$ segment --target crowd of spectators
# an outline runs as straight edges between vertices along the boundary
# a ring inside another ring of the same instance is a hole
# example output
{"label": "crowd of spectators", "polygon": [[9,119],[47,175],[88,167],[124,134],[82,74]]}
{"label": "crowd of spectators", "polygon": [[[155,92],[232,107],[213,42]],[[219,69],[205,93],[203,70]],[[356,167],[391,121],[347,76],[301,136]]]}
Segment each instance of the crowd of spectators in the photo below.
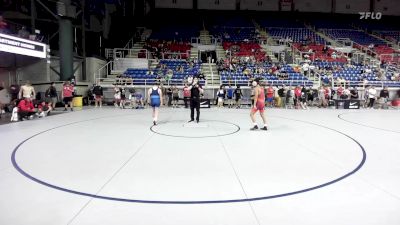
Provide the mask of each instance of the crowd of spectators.
{"label": "crowd of spectators", "polygon": [[52,111],[56,109],[56,104],[60,102],[64,103],[64,112],[69,107],[72,112],[73,108],[72,100],[75,94],[75,89],[73,80],[64,82],[62,89],[63,90],[57,91],[54,81],[49,85],[43,93],[39,92],[36,92],[30,81],[25,81],[24,85],[12,84],[7,89],[2,81],[0,85],[0,91],[5,90],[7,93],[3,96],[9,96],[5,102],[0,101],[0,116],[7,112],[11,113],[11,121],[19,121],[45,117],[49,115]]}

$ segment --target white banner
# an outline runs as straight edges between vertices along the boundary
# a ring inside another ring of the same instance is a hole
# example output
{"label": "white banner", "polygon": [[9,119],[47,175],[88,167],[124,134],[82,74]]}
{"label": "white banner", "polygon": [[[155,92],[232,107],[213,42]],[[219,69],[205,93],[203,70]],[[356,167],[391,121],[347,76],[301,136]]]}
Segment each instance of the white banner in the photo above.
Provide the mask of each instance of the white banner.
{"label": "white banner", "polygon": [[29,40],[16,37],[0,33],[0,51],[18,54],[23,55],[36,57],[41,58],[46,58],[47,51],[46,48],[46,44]]}

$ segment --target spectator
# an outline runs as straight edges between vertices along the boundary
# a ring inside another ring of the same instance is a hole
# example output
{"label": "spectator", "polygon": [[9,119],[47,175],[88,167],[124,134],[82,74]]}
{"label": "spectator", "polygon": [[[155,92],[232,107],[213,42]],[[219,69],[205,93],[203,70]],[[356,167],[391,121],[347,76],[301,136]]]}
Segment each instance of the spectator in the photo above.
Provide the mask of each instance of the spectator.
{"label": "spectator", "polygon": [[377,95],[377,91],[374,86],[371,86],[371,87],[368,91],[369,104],[368,105],[369,108],[373,108],[375,100],[376,100]]}
{"label": "spectator", "polygon": [[72,102],[73,98],[74,86],[69,82],[71,81],[66,81],[63,86],[62,94],[62,98],[65,106],[64,111],[67,111],[67,107],[69,106],[71,111],[73,111],[73,107]]}
{"label": "spectator", "polygon": [[241,89],[239,85],[238,84],[234,92],[236,107],[236,108],[240,108],[241,103],[241,99],[243,96]]}
{"label": "spectator", "polygon": [[114,86],[114,106],[117,107],[118,107],[121,101],[121,90],[115,83]]}
{"label": "spectator", "polygon": [[299,107],[301,104],[301,99],[302,93],[301,88],[302,87],[298,86],[294,89],[294,95],[295,99],[294,100],[294,104],[296,108],[300,108]]}
{"label": "spectator", "polygon": [[228,108],[232,108],[233,106],[233,99],[234,91],[231,85],[229,84],[227,91],[228,107]]}
{"label": "spectator", "polygon": [[20,86],[17,84],[13,84],[9,86],[10,91],[9,92],[11,96],[11,101],[13,101],[17,99],[18,99],[19,92],[20,90]]}
{"label": "spectator", "polygon": [[368,108],[367,107],[369,103],[369,92],[370,86],[367,86],[364,91],[364,108]]}
{"label": "spectator", "polygon": [[178,107],[179,97],[179,89],[174,85],[172,88],[172,92],[173,104],[173,108],[177,108]]}
{"label": "spectator", "polygon": [[307,77],[308,73],[310,66],[308,63],[304,63],[302,66],[303,72],[305,77],[306,75]]}
{"label": "spectator", "polygon": [[341,99],[349,99],[349,98],[351,94],[350,90],[347,88],[345,88],[342,94]]}
{"label": "spectator", "polygon": [[284,84],[278,91],[278,96],[280,97],[281,101],[280,101],[281,103],[282,104],[277,107],[285,107],[286,103],[285,99],[286,97],[286,87]]}
{"label": "spectator", "polygon": [[344,91],[344,87],[343,89],[342,85],[338,85],[340,86],[338,87],[336,92],[337,96],[337,99],[341,99]]}
{"label": "spectator", "polygon": [[190,100],[190,91],[188,86],[186,82],[183,89],[184,104],[186,109],[187,107],[188,109],[188,103]]}
{"label": "spectator", "polygon": [[[102,106],[103,92],[103,88],[100,86],[99,82],[97,82],[93,89],[93,92],[95,100],[95,107],[97,108],[99,104],[100,109]],[[121,92],[121,101],[122,99],[122,90]]]}
{"label": "spectator", "polygon": [[359,99],[359,96],[358,91],[356,87],[353,87],[350,92],[350,99],[355,100]]}
{"label": "spectator", "polygon": [[42,101],[38,106],[38,111],[39,117],[44,117],[50,115],[50,113],[53,109],[52,106],[52,102],[50,102]]}
{"label": "spectator", "polygon": [[223,85],[221,85],[220,88],[217,93],[217,103],[218,107],[221,107],[219,108],[223,107],[225,95],[226,95],[225,92]]}
{"label": "spectator", "polygon": [[26,97],[18,103],[18,114],[19,120],[29,119],[33,119],[35,117],[33,116],[36,112],[33,103],[30,97]]}
{"label": "spectator", "polygon": [[36,95],[34,87],[32,86],[30,81],[28,79],[25,83],[25,85],[21,86],[21,88],[19,92],[18,97],[20,99],[27,98],[31,99],[35,97]]}
{"label": "spectator", "polygon": [[173,92],[171,87],[168,87],[166,90],[166,94],[168,98],[168,104],[167,102],[168,106],[170,106],[172,105],[172,92]]}
{"label": "spectator", "polygon": [[266,95],[267,107],[273,107],[274,94],[275,92],[271,84],[270,84],[267,89],[266,91]]}
{"label": "spectator", "polygon": [[389,92],[387,87],[385,85],[384,89],[381,90],[379,97],[379,108],[387,109],[385,108],[387,108],[387,104],[389,97]]}
{"label": "spectator", "polygon": [[136,91],[134,94],[134,97],[135,109],[144,109],[144,99],[143,95],[140,91]]}
{"label": "spectator", "polygon": [[[125,109],[126,101],[126,99],[127,89],[125,84],[121,89],[121,94],[120,107],[121,109]],[[103,96],[103,94],[101,98],[102,100]]]}
{"label": "spectator", "polygon": [[46,89],[45,96],[45,101],[49,103],[50,103],[52,109],[55,109],[56,105],[57,101],[58,103],[58,98],[57,91],[55,87],[55,83],[53,81],[47,90]]}

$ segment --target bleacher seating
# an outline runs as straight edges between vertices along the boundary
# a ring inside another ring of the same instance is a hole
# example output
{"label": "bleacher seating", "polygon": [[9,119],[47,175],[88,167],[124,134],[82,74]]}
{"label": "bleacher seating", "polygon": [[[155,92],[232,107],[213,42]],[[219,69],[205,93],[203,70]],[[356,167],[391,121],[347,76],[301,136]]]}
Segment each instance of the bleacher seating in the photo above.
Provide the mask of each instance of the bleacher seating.
{"label": "bleacher seating", "polygon": [[356,30],[339,29],[336,29],[332,30],[326,30],[325,33],[333,39],[343,38],[347,38],[361,45],[367,46],[371,44],[378,45],[385,45],[385,41],[376,38],[362,31]]}
{"label": "bleacher seating", "polygon": [[305,28],[304,23],[301,22],[296,20],[282,18],[280,19],[273,18],[270,18],[266,19],[260,19],[258,22],[261,27],[268,28]]}
{"label": "bleacher seating", "polygon": [[326,55],[323,51],[324,45],[319,44],[315,44],[303,46],[300,44],[295,42],[294,47],[303,52],[307,52],[310,49],[312,49],[314,56],[314,60],[320,61],[324,61],[333,62],[333,61],[340,62],[347,62],[347,60],[346,58],[342,56],[338,56],[335,58],[332,57],[332,53],[336,51],[330,48],[329,47]]}
{"label": "bleacher seating", "polygon": [[[289,78],[281,81],[275,74],[265,73],[254,75],[254,77],[261,77],[269,83],[276,85],[292,85],[296,86],[299,85],[312,86],[313,82],[309,80],[300,73],[296,73],[292,67],[288,65],[284,66],[286,72]],[[240,68],[239,72],[234,72],[224,71],[220,73],[222,84],[226,85],[228,84],[243,85],[248,86],[250,81],[250,77],[244,74],[242,71],[243,68]],[[264,64],[264,68],[268,69],[273,66],[270,64]],[[255,67],[250,65],[245,67],[249,69],[254,69]]]}
{"label": "bleacher seating", "polygon": [[190,42],[192,37],[198,37],[200,28],[195,26],[167,26],[157,30],[153,31],[150,37],[148,38],[151,40],[160,40],[169,41],[186,42]]}
{"label": "bleacher seating", "polygon": [[[145,49],[146,48],[153,52],[155,52],[151,50],[155,47],[160,51],[164,53],[164,58],[168,59],[170,56],[173,57],[173,53],[185,53],[179,55],[181,56],[177,58],[185,59],[188,58],[190,54],[189,50],[191,49],[191,45],[189,43],[179,42],[174,42],[168,41],[170,42],[164,41],[157,41],[151,40],[146,43]],[[141,53],[144,54],[146,53]]]}
{"label": "bleacher seating", "polygon": [[256,37],[256,30],[253,23],[249,19],[243,18],[229,18],[219,17],[214,19],[210,19],[206,26],[209,31],[211,35],[222,38],[222,40],[230,42],[238,42],[246,40],[254,41]]}
{"label": "bleacher seating", "polygon": [[273,37],[278,38],[284,38],[288,37],[295,43],[306,43],[308,42],[320,44],[324,44],[325,40],[314,32],[306,28],[284,29],[286,28],[269,28],[268,30],[268,34]]}
{"label": "bleacher seating", "polygon": [[228,42],[224,42],[223,45],[224,50],[228,50],[229,49],[233,46],[236,46],[240,49],[236,52],[234,52],[233,51],[232,56],[244,57],[245,56],[254,56],[257,61],[264,61],[265,59],[266,53],[263,51],[262,50],[261,46],[257,43],[245,43],[241,42],[241,43]]}
{"label": "bleacher seating", "polygon": [[[163,71],[159,70],[151,71],[154,73],[150,73],[148,69],[136,69],[130,68],[125,71],[124,74],[127,77],[133,78],[133,85],[142,85],[147,84],[152,85],[157,81],[157,77],[162,76],[169,69],[173,70],[173,75],[169,84],[174,85],[182,85],[185,77],[192,75],[198,74],[201,66],[201,64],[199,63],[193,65],[192,69],[185,60],[160,60],[160,64],[165,64],[167,68]],[[182,66],[184,68],[184,72],[177,72],[176,69],[178,66]],[[199,83],[204,84],[204,80]]]}

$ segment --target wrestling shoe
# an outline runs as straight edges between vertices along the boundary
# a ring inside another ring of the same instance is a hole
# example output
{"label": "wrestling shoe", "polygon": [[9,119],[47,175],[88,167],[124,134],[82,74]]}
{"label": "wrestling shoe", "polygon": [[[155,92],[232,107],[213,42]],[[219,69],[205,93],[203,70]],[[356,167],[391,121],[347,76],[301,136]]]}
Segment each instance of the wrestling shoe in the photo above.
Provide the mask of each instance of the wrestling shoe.
{"label": "wrestling shoe", "polygon": [[258,130],[259,129],[257,125],[254,126],[254,127],[249,130]]}

